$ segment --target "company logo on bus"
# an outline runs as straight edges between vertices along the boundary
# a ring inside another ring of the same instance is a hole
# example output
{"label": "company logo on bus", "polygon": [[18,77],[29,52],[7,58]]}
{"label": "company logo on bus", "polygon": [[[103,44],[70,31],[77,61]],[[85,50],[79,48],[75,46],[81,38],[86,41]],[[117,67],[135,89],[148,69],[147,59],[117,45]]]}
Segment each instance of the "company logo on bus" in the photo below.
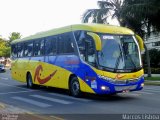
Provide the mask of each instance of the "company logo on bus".
{"label": "company logo on bus", "polygon": [[115,77],[115,79],[120,79],[124,77],[125,77],[125,75],[117,74]]}
{"label": "company logo on bus", "polygon": [[58,70],[56,70],[44,78],[42,78],[44,79],[40,78],[40,71],[43,72],[43,68],[42,65],[39,65],[36,69],[34,79],[35,82],[37,80],[40,84],[44,84],[50,80],[55,74],[57,71]]}

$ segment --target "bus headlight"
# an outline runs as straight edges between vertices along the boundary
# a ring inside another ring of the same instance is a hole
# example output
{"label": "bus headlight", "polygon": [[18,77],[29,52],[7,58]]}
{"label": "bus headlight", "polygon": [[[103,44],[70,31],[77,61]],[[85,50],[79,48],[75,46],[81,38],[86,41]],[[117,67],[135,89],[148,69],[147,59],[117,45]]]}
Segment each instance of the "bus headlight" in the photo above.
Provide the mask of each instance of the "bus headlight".
{"label": "bus headlight", "polygon": [[101,90],[105,91],[109,91],[110,90],[109,87],[105,86],[101,86]]}
{"label": "bus headlight", "polygon": [[144,87],[144,83],[141,83],[141,87]]}

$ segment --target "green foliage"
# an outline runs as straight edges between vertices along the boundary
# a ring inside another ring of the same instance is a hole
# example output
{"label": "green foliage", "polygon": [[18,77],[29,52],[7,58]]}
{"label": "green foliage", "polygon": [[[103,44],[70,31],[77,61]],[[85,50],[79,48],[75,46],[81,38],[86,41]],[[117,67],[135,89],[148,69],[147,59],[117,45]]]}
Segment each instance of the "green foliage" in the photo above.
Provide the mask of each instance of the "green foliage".
{"label": "green foliage", "polygon": [[[153,68],[157,68],[155,67],[160,68],[160,50],[155,49],[151,49],[150,51],[149,49],[149,54],[151,63],[151,67]],[[144,65],[145,66],[147,62],[145,58],[146,54],[145,54],[142,56]]]}
{"label": "green foliage", "polygon": [[92,19],[92,23],[103,23],[101,24],[105,23],[108,16],[105,16],[108,12],[109,11],[108,8],[103,8],[105,9],[91,9],[86,11],[83,15],[82,21],[85,23],[87,23],[88,22],[91,17]]}
{"label": "green foliage", "polygon": [[7,46],[8,42],[7,44],[7,41],[1,38],[0,39],[0,56],[7,57],[11,56],[10,55],[10,47]]}
{"label": "green foliage", "polygon": [[17,32],[12,32],[9,37],[9,41],[8,39],[7,41],[2,38],[0,38],[0,56],[6,57],[10,57],[11,46],[10,46],[12,41],[16,39],[20,39],[21,38],[21,34]]}
{"label": "green foliage", "polygon": [[[149,51],[150,58],[151,64],[151,73],[156,74],[160,74],[160,51],[156,49],[152,49],[150,50]],[[145,69],[145,73],[147,73],[147,60],[145,58],[146,54],[145,53],[142,57],[144,69]]]}
{"label": "green foliage", "polygon": [[20,39],[22,35],[18,32],[12,32],[9,37],[8,46],[10,46],[10,45],[13,40]]}
{"label": "green foliage", "polygon": [[82,19],[83,22],[86,23],[89,21],[89,17],[90,18],[94,19],[91,21],[94,23],[102,23],[106,24],[106,23],[108,24],[107,18],[110,16],[112,16],[112,18],[117,18],[121,25],[120,19],[121,21],[120,14],[120,13],[122,5],[123,1],[122,3],[123,0],[107,0],[105,1],[98,1],[98,5],[99,9],[90,9],[85,12]]}
{"label": "green foliage", "polygon": [[10,50],[11,52],[11,47],[6,47],[3,51],[3,56],[6,57],[10,57],[10,52],[11,54]]}
{"label": "green foliage", "polygon": [[9,37],[9,40],[14,41],[12,40],[19,39],[21,38],[21,34],[18,32],[12,32]]}
{"label": "green foliage", "polygon": [[[151,73],[154,74],[160,74],[160,68],[151,68]],[[145,66],[144,68],[144,73],[147,74],[148,72],[148,70]]]}
{"label": "green foliage", "polygon": [[156,0],[124,0],[123,8],[121,14],[121,15],[125,22],[125,26],[126,26],[132,29],[140,35],[143,36],[145,32],[144,29],[148,30],[147,31],[147,34],[150,35],[151,30],[155,30],[160,31],[159,26],[160,26],[158,21],[160,21],[160,16],[159,18],[160,12],[159,14],[160,10],[159,4],[160,6],[160,1]]}
{"label": "green foliage", "polygon": [[160,81],[160,77],[145,77],[145,80],[151,80],[156,81]]}
{"label": "green foliage", "polygon": [[149,51],[151,63],[151,67],[159,67],[160,69],[160,51],[156,49],[153,49]]}
{"label": "green foliage", "polygon": [[100,0],[102,1],[98,1],[98,5],[99,9],[90,9],[85,12],[83,16],[83,22],[88,22],[90,17],[91,19],[92,17],[94,23],[104,23],[104,24],[108,23],[107,19],[110,15],[112,18],[116,18],[121,26],[127,27],[133,30],[142,37],[143,37],[146,31],[144,29],[148,30],[147,31],[147,34],[150,35],[150,31],[153,29],[160,31],[160,23],[159,25],[160,17],[160,1],[158,0]]}

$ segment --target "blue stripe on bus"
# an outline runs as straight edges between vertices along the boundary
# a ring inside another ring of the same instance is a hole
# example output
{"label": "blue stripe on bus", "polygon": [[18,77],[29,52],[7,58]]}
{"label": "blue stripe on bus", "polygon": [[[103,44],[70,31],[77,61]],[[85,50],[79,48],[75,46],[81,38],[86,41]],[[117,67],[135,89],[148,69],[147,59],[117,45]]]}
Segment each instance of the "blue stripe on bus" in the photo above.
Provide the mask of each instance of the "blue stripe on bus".
{"label": "blue stripe on bus", "polygon": [[[139,81],[135,83],[131,83],[126,85],[116,85],[109,83],[106,81],[98,77],[96,72],[88,65],[84,63],[80,60],[78,56],[74,55],[61,55],[57,56],[53,56],[37,57],[32,57],[31,60],[39,61],[54,65],[58,66],[67,70],[74,74],[78,77],[81,78],[91,89],[91,81],[93,80],[89,79],[92,78],[96,78],[97,86],[97,88],[92,88],[92,90],[96,93],[101,94],[114,93],[118,91],[115,91],[115,86],[122,86],[137,85],[137,88],[136,86],[135,90],[139,90],[142,89],[140,85],[144,82],[144,78],[143,77],[138,80]],[[110,89],[110,91],[103,91],[101,90],[101,86],[108,86]],[[90,78],[88,78],[88,81],[86,81],[86,76],[90,76]],[[25,59],[29,59],[27,58],[22,58]]]}

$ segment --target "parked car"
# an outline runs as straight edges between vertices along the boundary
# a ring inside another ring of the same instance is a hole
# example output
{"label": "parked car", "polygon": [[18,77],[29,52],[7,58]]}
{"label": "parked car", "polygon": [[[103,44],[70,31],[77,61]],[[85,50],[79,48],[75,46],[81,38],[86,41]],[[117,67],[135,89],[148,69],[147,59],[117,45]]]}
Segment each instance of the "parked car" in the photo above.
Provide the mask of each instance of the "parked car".
{"label": "parked car", "polygon": [[0,64],[0,72],[5,72],[6,70],[4,65],[2,64]]}

